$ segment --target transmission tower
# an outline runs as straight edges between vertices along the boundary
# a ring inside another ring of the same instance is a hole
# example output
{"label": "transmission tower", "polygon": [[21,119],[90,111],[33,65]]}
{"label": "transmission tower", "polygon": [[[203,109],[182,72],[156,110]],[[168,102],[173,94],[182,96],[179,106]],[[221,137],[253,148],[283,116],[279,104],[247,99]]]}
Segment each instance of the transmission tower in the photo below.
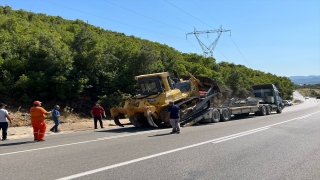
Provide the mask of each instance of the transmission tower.
{"label": "transmission tower", "polygon": [[[219,27],[221,28],[214,30],[198,31],[194,27],[194,31],[186,34],[186,39],[188,35],[193,34],[194,34],[200,45],[203,51],[205,57],[207,57],[209,53],[212,58],[213,56],[213,52],[221,35],[222,32],[228,32],[230,31],[230,37],[231,35],[231,30],[226,30],[222,29],[222,26]],[[218,37],[212,43],[208,48],[199,38],[199,34],[203,34],[206,33],[208,37],[209,32],[210,33],[218,33]]]}

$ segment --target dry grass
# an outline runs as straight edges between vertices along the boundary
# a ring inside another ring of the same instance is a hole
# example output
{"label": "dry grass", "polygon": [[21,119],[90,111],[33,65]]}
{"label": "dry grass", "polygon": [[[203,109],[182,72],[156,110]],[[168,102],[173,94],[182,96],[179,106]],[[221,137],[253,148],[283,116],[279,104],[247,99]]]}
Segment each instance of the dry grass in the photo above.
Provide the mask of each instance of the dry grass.
{"label": "dry grass", "polygon": [[298,89],[298,91],[301,95],[311,97],[316,97],[311,93],[313,92],[317,92],[315,93],[320,94],[320,89],[314,89],[306,88],[304,89]]}
{"label": "dry grass", "polygon": [[[20,112],[18,108],[18,111],[10,110],[9,108],[8,112],[9,111],[11,118],[13,118],[12,123],[12,127],[31,126],[30,114],[25,112]],[[70,123],[86,122],[92,120],[88,118],[84,118],[77,114],[67,113],[62,113],[63,117],[60,118],[60,123],[67,123],[72,124]],[[53,121],[51,117],[51,114],[47,115],[47,121]]]}

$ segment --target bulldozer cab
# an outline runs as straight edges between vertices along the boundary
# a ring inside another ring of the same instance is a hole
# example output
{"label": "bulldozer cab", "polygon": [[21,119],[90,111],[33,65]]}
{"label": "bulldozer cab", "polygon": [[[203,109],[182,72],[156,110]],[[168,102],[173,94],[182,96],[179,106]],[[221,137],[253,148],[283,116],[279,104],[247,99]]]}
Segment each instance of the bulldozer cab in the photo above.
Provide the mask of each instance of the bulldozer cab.
{"label": "bulldozer cab", "polygon": [[145,77],[147,78],[142,78],[138,80],[138,83],[140,90],[141,95],[148,95],[157,94],[159,91],[160,93],[164,91],[163,84],[163,82],[161,78],[159,77]]}
{"label": "bulldozer cab", "polygon": [[136,76],[135,78],[138,82],[139,90],[141,95],[152,95],[168,91],[169,91],[175,88],[174,87],[171,79],[168,73],[166,72],[162,72],[164,73],[159,73],[151,74]]}

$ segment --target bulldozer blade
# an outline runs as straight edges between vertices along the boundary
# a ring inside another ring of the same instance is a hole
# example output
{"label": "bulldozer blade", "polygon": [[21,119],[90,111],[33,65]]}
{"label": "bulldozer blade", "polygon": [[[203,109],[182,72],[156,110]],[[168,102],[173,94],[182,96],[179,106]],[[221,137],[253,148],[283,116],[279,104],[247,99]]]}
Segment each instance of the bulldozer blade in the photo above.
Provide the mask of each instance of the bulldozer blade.
{"label": "bulldozer blade", "polygon": [[133,126],[134,125],[136,127],[141,127],[141,126],[138,120],[133,116],[129,118],[129,120]]}
{"label": "bulldozer blade", "polygon": [[123,127],[125,126],[121,124],[118,116],[117,116],[113,118],[115,119],[114,120],[115,124],[121,127]]}
{"label": "bulldozer blade", "polygon": [[147,120],[150,126],[154,127],[158,127],[154,122],[152,117],[150,112],[149,114],[148,112],[147,116]]}

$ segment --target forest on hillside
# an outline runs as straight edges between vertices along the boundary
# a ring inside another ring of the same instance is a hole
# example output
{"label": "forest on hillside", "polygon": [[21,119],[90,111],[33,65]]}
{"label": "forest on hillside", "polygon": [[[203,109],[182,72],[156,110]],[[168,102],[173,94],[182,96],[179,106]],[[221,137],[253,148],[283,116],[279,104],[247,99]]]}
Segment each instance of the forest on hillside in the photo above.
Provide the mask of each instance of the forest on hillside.
{"label": "forest on hillside", "polygon": [[68,106],[78,111],[91,108],[94,103],[99,101],[106,109],[120,105],[136,88],[136,82],[133,76],[144,74],[176,70],[180,75],[189,74],[207,76],[218,81],[226,91],[225,98],[233,96],[245,96],[250,90],[253,84],[273,83],[280,89],[284,99],[289,99],[295,86],[289,78],[277,76],[273,74],[251,69],[244,66],[226,62],[218,62],[212,57],[205,58],[204,56],[193,53],[182,53],[170,46],[132,36],[127,36],[120,32],[115,32],[91,25],[79,20],[66,20],[58,16],[52,16],[19,10],[14,10],[9,6],[0,6],[0,89],[1,93],[0,101],[4,101],[12,106],[29,105],[35,100],[40,100],[51,106],[57,103],[63,106]]}

